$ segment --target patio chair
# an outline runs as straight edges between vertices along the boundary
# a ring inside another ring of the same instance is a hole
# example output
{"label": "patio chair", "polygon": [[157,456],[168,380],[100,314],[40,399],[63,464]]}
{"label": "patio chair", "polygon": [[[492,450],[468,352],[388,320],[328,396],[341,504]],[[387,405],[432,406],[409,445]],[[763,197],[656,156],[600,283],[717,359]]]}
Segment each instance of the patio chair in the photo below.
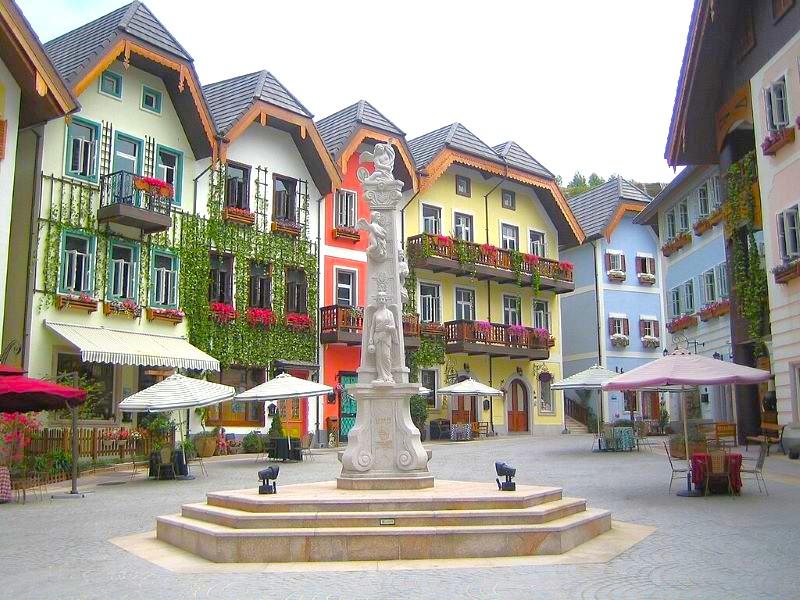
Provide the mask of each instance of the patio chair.
{"label": "patio chair", "polygon": [[[763,475],[763,469],[766,457],[768,454],[768,444],[762,443],[760,449],[758,459],[755,459],[755,465],[751,468],[746,468],[743,463],[740,473],[752,475],[754,476],[746,479],[755,479],[757,483],[760,493],[762,493],[761,486],[763,483],[764,493],[769,495]],[[748,458],[743,458],[743,461],[751,461],[754,459]]]}
{"label": "patio chair", "polygon": [[173,448],[166,446],[160,449],[159,460],[157,467],[157,479],[175,479],[175,470],[172,463],[173,453]]}
{"label": "patio chair", "polygon": [[672,459],[669,448],[667,442],[664,442],[664,447],[671,469],[671,477],[668,490],[668,493],[671,493],[671,488],[672,484],[675,479],[680,479],[686,476],[689,471],[689,467],[684,467],[676,466]]}
{"label": "patio chair", "polygon": [[307,433],[302,436],[301,441],[301,459],[308,456],[311,460],[315,460],[314,455],[312,451],[311,445],[313,440],[313,433]]}
{"label": "patio chair", "polygon": [[186,455],[187,466],[194,463],[198,464],[201,471],[205,477],[208,477],[207,471],[202,458],[196,450]]}
{"label": "patio chair", "polygon": [[723,481],[727,484],[727,492],[732,495],[733,490],[727,458],[727,453],[723,450],[709,450],[709,459],[706,464],[705,483],[705,495],[708,495],[712,481],[716,482]]}

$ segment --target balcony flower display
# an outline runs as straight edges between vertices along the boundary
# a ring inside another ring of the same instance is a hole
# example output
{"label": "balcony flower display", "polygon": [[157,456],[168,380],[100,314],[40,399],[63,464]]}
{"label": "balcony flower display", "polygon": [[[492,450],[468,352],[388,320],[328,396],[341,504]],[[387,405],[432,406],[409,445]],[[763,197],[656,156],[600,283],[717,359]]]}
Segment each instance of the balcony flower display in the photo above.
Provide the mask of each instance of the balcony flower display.
{"label": "balcony flower display", "polygon": [[692,239],[691,233],[687,231],[679,234],[676,237],[662,245],[661,249],[664,256],[668,257],[687,245],[691,243]]}
{"label": "balcony flower display", "polygon": [[692,314],[690,315],[685,315],[674,319],[666,325],[667,329],[671,334],[697,325],[698,323],[697,315]]}
{"label": "balcony flower display", "polygon": [[277,232],[283,233],[294,236],[299,235],[302,229],[302,225],[296,221],[284,219],[274,219],[271,225],[271,230]]}
{"label": "balcony flower display", "polygon": [[572,271],[574,267],[574,266],[571,262],[567,261],[560,261],[559,264],[559,268],[563,271]]}
{"label": "balcony flower display", "polygon": [[661,346],[660,340],[657,336],[646,335],[641,337],[641,341],[643,346],[647,348],[657,348]]}
{"label": "balcony flower display", "polygon": [[523,253],[523,259],[526,264],[533,265],[538,265],[540,262],[540,258],[538,255]]}
{"label": "balcony flower display", "polygon": [[235,207],[225,207],[223,210],[223,219],[227,221],[249,225],[252,225],[255,221],[255,214],[247,209]]}
{"label": "balcony flower display", "polygon": [[161,320],[170,322],[174,324],[182,322],[185,316],[184,312],[178,309],[170,308],[165,308],[147,307],[147,316],[148,320]]}
{"label": "balcony flower display", "polygon": [[627,347],[631,341],[627,335],[618,333],[611,334],[611,342],[613,346],[618,347]]}
{"label": "balcony flower display", "polygon": [[449,247],[453,245],[453,240],[451,237],[443,235],[436,235],[436,244],[444,246]]}
{"label": "balcony flower display", "polygon": [[168,183],[162,180],[152,177],[135,176],[133,180],[134,187],[145,192],[166,198],[172,198],[173,192],[173,187]]}
{"label": "balcony flower display", "polygon": [[487,243],[480,245],[481,253],[493,259],[497,257],[499,251],[497,247]]}
{"label": "balcony flower display", "polygon": [[775,278],[776,283],[781,284],[786,284],[791,280],[800,277],[800,258],[796,258],[794,259],[783,263],[773,268],[772,272]]}
{"label": "balcony flower display", "polygon": [[286,316],[286,326],[293,331],[301,332],[308,331],[312,325],[312,321],[310,315],[299,313],[288,313]]}
{"label": "balcony flower display", "polygon": [[550,333],[548,329],[544,328],[533,328],[531,331],[531,335],[537,340],[544,342],[549,341],[550,337]]}
{"label": "balcony flower display", "polygon": [[707,321],[713,318],[722,316],[730,312],[730,299],[724,299],[717,302],[712,303],[706,306],[699,311],[700,319],[703,321]]}
{"label": "balcony flower display", "polygon": [[237,312],[233,306],[228,304],[216,302],[210,304],[211,318],[219,324],[226,324],[235,320],[237,316]]}
{"label": "balcony flower display", "polygon": [[508,327],[508,334],[513,337],[520,337],[524,335],[527,329],[522,325],[512,325]]}
{"label": "balcony flower display", "polygon": [[474,324],[476,332],[483,335],[487,335],[491,332],[492,328],[492,323],[485,321],[476,321]]}
{"label": "balcony flower display", "polygon": [[773,156],[782,148],[786,145],[793,142],[795,138],[795,130],[794,126],[787,126],[771,132],[767,135],[761,145],[762,152],[766,156]]}
{"label": "balcony flower display", "polygon": [[265,328],[275,324],[276,318],[274,312],[270,309],[252,307],[248,309],[246,317],[248,323],[253,327],[260,326]]}
{"label": "balcony flower display", "polygon": [[656,275],[649,273],[638,273],[637,276],[640,283],[645,284],[652,285],[656,283]]}
{"label": "balcony flower display", "polygon": [[114,300],[104,302],[104,315],[115,314],[128,316],[131,318],[138,318],[141,314],[141,308],[133,299],[126,299],[122,301]]}
{"label": "balcony flower display", "polygon": [[607,275],[610,280],[617,281],[623,281],[626,279],[626,275],[625,271],[620,270],[616,269],[611,269],[607,271]]}

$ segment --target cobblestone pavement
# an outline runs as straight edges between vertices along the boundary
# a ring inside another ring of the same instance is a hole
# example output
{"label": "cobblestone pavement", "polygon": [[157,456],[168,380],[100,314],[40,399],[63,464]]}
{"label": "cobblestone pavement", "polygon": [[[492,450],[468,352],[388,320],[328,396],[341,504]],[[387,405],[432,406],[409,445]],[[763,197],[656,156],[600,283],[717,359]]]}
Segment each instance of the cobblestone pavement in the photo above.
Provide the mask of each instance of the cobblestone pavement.
{"label": "cobblestone pavement", "polygon": [[[0,506],[0,598],[145,598],[149,600],[184,598],[240,599],[245,598],[336,599],[371,598],[458,599],[533,598],[798,598],[797,550],[800,540],[800,465],[782,457],[768,458],[770,496],[759,495],[754,483],[747,481],[742,497],[682,498],[667,494],[669,467],[663,452],[591,453],[591,436],[524,437],[435,445],[431,469],[436,477],[479,481],[494,480],[493,460],[504,460],[517,467],[519,483],[563,486],[567,495],[587,498],[591,506],[611,509],[614,519],[656,526],[655,533],[607,564],[358,572],[322,572],[263,574],[176,574],[144,561],[109,543],[109,538],[153,530],[156,516],[177,512],[181,503],[202,501],[206,492],[258,485],[253,457],[207,463],[209,477],[185,482],[132,480],[121,472],[94,480],[127,481],[120,485],[98,485],[85,499],[32,501]],[[340,469],[334,453],[328,452],[307,463],[281,465],[279,485],[333,479]]]}

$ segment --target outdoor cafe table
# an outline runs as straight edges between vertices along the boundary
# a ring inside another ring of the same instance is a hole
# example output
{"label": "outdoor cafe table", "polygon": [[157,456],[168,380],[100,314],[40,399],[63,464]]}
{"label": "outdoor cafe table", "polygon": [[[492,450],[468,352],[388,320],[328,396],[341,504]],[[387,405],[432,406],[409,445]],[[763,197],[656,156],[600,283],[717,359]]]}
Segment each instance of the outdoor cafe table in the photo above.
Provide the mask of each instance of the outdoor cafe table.
{"label": "outdoor cafe table", "polygon": [[[708,465],[710,461],[710,455],[707,453],[696,453],[691,455],[691,465],[692,479],[696,490],[703,490],[705,483],[705,474],[708,469]],[[742,486],[741,473],[742,459],[742,455],[738,453],[729,453],[725,455],[726,468],[730,474],[731,482],[731,486],[735,494],[739,494]],[[714,487],[712,483],[711,490]]]}
{"label": "outdoor cafe table", "polygon": [[612,427],[609,431],[608,435],[604,436],[605,444],[605,450],[611,450],[615,451],[622,450],[633,450],[636,445],[633,428],[629,427]]}

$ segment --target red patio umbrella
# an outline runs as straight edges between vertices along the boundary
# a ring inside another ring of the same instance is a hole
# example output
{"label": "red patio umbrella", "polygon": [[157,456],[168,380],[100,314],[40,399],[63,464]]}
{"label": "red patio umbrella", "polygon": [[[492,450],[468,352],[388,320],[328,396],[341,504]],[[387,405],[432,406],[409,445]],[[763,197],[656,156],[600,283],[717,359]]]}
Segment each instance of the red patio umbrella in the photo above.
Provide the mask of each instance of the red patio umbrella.
{"label": "red patio umbrella", "polygon": [[44,410],[58,410],[66,407],[71,409],[72,423],[72,488],[67,497],[82,497],[77,488],[77,466],[78,448],[77,425],[77,407],[86,401],[86,390],[74,388],[46,381],[35,379],[20,375],[0,376],[0,412],[36,412]]}
{"label": "red patio umbrella", "polygon": [[0,377],[5,376],[13,376],[22,375],[26,372],[19,368],[2,364],[0,364]]}

